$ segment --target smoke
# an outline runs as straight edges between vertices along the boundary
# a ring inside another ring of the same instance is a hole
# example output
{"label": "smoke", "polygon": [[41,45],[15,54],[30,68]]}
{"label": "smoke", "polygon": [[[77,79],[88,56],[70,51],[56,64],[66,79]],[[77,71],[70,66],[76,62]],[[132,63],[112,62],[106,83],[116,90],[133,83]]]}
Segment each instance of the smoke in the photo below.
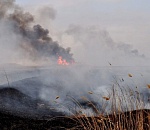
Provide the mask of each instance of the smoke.
{"label": "smoke", "polygon": [[[84,97],[91,101],[99,107],[102,108],[103,96],[108,97],[112,86],[115,80],[119,81],[119,84],[124,87],[129,86],[134,89],[138,84],[139,88],[139,92],[143,92],[148,98],[149,93],[145,87],[149,80],[149,68],[123,67],[116,68],[112,66],[118,65],[127,66],[145,65],[146,57],[136,49],[129,44],[123,43],[118,43],[114,41],[106,30],[103,30],[96,27],[90,27],[86,28],[79,26],[71,26],[57,38],[63,46],[62,46],[51,37],[49,35],[49,30],[44,28],[39,24],[35,24],[35,21],[39,21],[45,26],[50,23],[48,19],[54,20],[56,16],[56,12],[53,8],[46,7],[39,9],[38,15],[35,17],[30,12],[26,12],[14,3],[14,0],[0,0],[0,57],[1,63],[17,63],[23,62],[43,63],[56,62],[59,54],[68,61],[73,61],[71,50],[72,49],[75,59],[80,63],[73,66],[53,66],[37,68],[16,66],[13,69],[12,64],[8,67],[4,66],[5,72],[2,68],[0,77],[1,83],[1,88],[7,87],[11,87],[15,89],[2,89],[2,98],[8,90],[13,94],[7,95],[6,99],[0,101],[3,106],[10,111],[13,110],[14,114],[18,109],[19,114],[26,112],[27,115],[37,115],[42,111],[41,115],[46,114],[50,110],[50,114],[55,115],[58,111],[67,114],[75,111],[80,108],[74,107],[76,103],[80,103],[84,107],[89,108],[87,101],[83,100]],[[128,73],[133,74],[133,78],[128,77]],[[110,111],[110,104],[106,110],[106,111]],[[19,99],[18,92],[21,96],[21,102]],[[144,74],[144,81],[140,73]],[[94,67],[96,66],[110,66],[106,67]],[[55,108],[54,112],[50,109]],[[13,99],[10,99],[12,95]],[[5,101],[7,101],[5,105]]]}
{"label": "smoke", "polygon": [[8,9],[12,9],[14,6],[14,0],[10,0],[4,1],[6,0],[1,0],[0,3],[0,18],[3,18],[6,14],[8,10]]}
{"label": "smoke", "polygon": [[135,48],[130,44],[121,42],[116,42],[110,37],[109,32],[105,30],[95,26],[83,27],[76,25],[71,25],[67,30],[62,33],[60,40],[62,43],[66,43],[66,45],[71,47],[74,54],[75,59],[80,62],[83,63],[90,65],[99,66],[109,66],[108,62],[115,66],[142,66],[149,65],[149,63],[146,56],[137,49],[133,49]]}
{"label": "smoke", "polygon": [[[40,10],[36,11],[38,12],[40,19],[44,19],[45,21],[45,19],[49,19],[54,20],[56,17],[56,10],[53,9],[53,8],[46,6],[43,7],[38,9]],[[42,20],[42,21],[43,21],[44,20]]]}
{"label": "smoke", "polygon": [[[1,37],[4,37],[11,44],[13,44],[9,46],[17,46],[19,54],[18,55],[18,59],[21,59],[20,56],[24,56],[24,60],[26,58],[35,62],[42,59],[49,61],[50,59],[55,61],[58,57],[58,55],[62,55],[61,56],[68,61],[69,61],[73,60],[72,55],[70,52],[70,48],[66,48],[66,49],[61,46],[60,46],[58,42],[53,40],[49,35],[49,30],[45,29],[40,25],[39,24],[31,26],[34,22],[34,16],[28,12],[24,12],[19,6],[15,5],[14,1],[10,0],[6,1],[0,0],[0,4],[3,8],[0,8],[0,24],[3,24],[1,25],[6,27],[4,32],[3,31]],[[51,8],[46,8],[41,10],[41,13],[44,13],[43,17],[45,17],[48,15],[52,19],[56,16]],[[11,38],[11,34],[6,33],[10,31],[15,36],[17,40],[15,40]],[[0,42],[3,47],[2,43],[3,44],[7,44],[9,43]],[[10,49],[12,53],[16,50]],[[7,58],[9,57],[4,57]]]}
{"label": "smoke", "polygon": [[[6,54],[2,53],[2,56],[6,55],[6,57],[1,59],[9,59],[8,62],[21,62],[26,61],[36,63],[52,62],[56,62],[58,55],[60,55],[69,62],[73,60],[73,55],[74,54],[75,59],[79,62],[91,65],[101,66],[105,66],[109,63],[115,66],[135,66],[139,65],[141,66],[149,64],[145,59],[146,59],[145,55],[141,53],[131,45],[123,42],[119,43],[115,42],[111,37],[107,31],[96,27],[89,27],[87,28],[79,26],[70,26],[60,37],[56,36],[61,45],[56,41],[54,41],[52,37],[49,36],[50,34],[49,30],[44,28],[39,24],[35,24],[38,20],[45,28],[49,24],[49,20],[54,20],[56,16],[56,11],[52,8],[46,6],[38,9],[34,16],[28,12],[23,11],[23,9],[15,4],[13,0],[5,1],[1,1],[1,5],[2,7],[0,11],[1,17],[0,23],[2,27],[6,31],[1,31],[1,36],[4,40],[0,42],[2,47],[4,43],[8,45],[4,49],[10,53],[14,53],[12,54],[10,59]],[[17,48],[17,52],[13,49]],[[6,62],[6,60],[1,61]],[[71,49],[73,53],[71,53]]]}
{"label": "smoke", "polygon": [[144,54],[140,54],[138,50],[137,49],[133,49],[133,47],[131,45],[123,43],[120,43],[117,47],[118,49],[122,50],[127,54],[131,54],[129,55],[143,58],[146,56]]}
{"label": "smoke", "polygon": [[[122,98],[121,104],[124,110],[130,110],[130,107],[127,107],[129,101],[133,101],[137,100],[136,96],[136,92],[140,93],[143,98],[143,103],[146,103],[140,108],[149,108],[149,100],[150,94],[148,90],[147,85],[149,82],[149,74],[150,68],[134,67],[94,67],[83,65],[79,65],[67,67],[54,66],[39,68],[28,67],[18,66],[14,65],[15,68],[9,67],[7,68],[5,67],[7,78],[3,71],[0,74],[2,82],[0,88],[8,88],[12,87],[14,91],[9,92],[10,89],[0,89],[0,94],[1,98],[0,103],[6,107],[1,108],[11,111],[11,113],[23,113],[27,116],[31,116],[35,117],[35,115],[42,117],[48,114],[48,116],[57,116],[60,114],[71,114],[75,113],[79,111],[85,112],[88,114],[94,114],[94,108],[88,102],[92,102],[99,111],[108,113],[111,112],[112,91],[112,86],[114,86],[116,91],[115,90],[116,96]],[[10,94],[8,98],[4,96],[1,96],[1,92],[4,95],[3,91]],[[110,97],[110,101],[107,101],[102,97]],[[106,107],[104,111],[103,106],[106,102]],[[127,76],[131,72],[132,77]],[[8,77],[9,83],[9,87],[8,87],[7,79]],[[137,109],[134,105],[131,109]],[[8,99],[4,102],[2,102],[6,98]],[[20,99],[21,92],[23,94]],[[6,105],[9,101],[9,106]],[[19,95],[15,93],[20,93]],[[22,98],[25,96],[27,98]],[[30,111],[27,110],[30,109]]]}

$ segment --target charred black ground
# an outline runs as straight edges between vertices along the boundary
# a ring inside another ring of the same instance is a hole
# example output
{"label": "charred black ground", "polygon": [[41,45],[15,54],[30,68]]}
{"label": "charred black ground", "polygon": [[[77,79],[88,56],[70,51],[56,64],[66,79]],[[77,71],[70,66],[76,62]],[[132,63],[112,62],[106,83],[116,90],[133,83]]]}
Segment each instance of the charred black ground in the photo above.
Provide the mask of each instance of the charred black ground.
{"label": "charred black ground", "polygon": [[[54,130],[62,130],[74,128],[77,129],[85,130],[86,129],[82,126],[81,121],[85,122],[85,127],[87,121],[89,124],[93,124],[93,118],[94,118],[94,121],[98,121],[102,119],[101,117],[79,117],[78,118],[74,117],[62,117],[50,118],[47,120],[43,120],[28,118],[23,117],[15,116],[9,113],[0,112],[0,129],[3,130],[45,130],[49,130],[47,129]],[[114,129],[117,124],[118,120],[122,120],[122,128],[129,130],[134,129],[134,130],[138,129],[136,120],[137,120],[139,116],[143,116],[143,118],[142,122],[139,122],[144,124],[143,127],[144,130],[149,130],[150,119],[149,118],[150,114],[150,110],[138,110],[136,111],[121,113],[116,116],[117,115],[112,115],[106,116],[104,121],[102,122],[104,123],[99,122],[97,122],[97,127],[102,128],[103,128],[105,123],[105,127],[103,130]],[[131,121],[131,117],[132,118],[132,122],[128,122]]]}
{"label": "charred black ground", "polygon": [[[50,108],[51,106],[49,105],[45,102],[39,99],[35,99],[25,94],[14,88],[9,87],[7,88],[1,88],[0,91],[0,111],[5,113],[6,112],[10,113],[10,114],[22,117],[30,118],[45,119],[51,117],[60,116],[64,116],[64,114],[53,109],[52,111]],[[43,103],[45,105],[42,107]]]}

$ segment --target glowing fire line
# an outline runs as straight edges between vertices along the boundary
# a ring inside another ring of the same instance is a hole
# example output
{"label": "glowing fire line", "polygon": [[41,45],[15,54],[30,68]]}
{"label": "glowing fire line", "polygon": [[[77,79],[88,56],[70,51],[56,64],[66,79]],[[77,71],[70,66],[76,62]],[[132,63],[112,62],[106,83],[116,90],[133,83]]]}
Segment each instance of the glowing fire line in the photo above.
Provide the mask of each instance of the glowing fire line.
{"label": "glowing fire line", "polygon": [[69,63],[64,59],[60,56],[58,58],[58,64],[61,65],[69,65]]}
{"label": "glowing fire line", "polygon": [[73,60],[71,63],[66,61],[66,59],[63,59],[61,55],[60,57],[59,55],[57,63],[60,65],[67,65],[67,66],[74,63]]}

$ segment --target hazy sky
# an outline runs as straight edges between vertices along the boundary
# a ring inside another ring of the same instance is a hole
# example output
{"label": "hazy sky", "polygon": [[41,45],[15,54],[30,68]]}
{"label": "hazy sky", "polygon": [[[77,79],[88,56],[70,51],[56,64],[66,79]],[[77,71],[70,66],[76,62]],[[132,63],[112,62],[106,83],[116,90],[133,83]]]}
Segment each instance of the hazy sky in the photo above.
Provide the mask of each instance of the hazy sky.
{"label": "hazy sky", "polygon": [[150,38],[149,36],[150,32],[150,1],[148,0],[16,0],[17,3],[21,5],[25,8],[34,9],[34,7],[38,7],[46,5],[51,7],[55,9],[57,13],[56,19],[52,22],[56,28],[63,29],[67,28],[70,24],[72,24],[84,26],[94,25],[107,30],[110,34],[114,41],[119,42],[124,42],[132,45],[140,51],[145,54],[148,55],[150,54],[149,50],[150,44],[149,46]]}

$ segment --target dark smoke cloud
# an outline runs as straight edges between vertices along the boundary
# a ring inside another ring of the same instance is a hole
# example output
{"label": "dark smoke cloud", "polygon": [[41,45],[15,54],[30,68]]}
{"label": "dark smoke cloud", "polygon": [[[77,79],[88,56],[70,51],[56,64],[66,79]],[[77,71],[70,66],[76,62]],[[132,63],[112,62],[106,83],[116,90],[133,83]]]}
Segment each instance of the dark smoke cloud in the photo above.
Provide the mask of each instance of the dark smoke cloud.
{"label": "dark smoke cloud", "polygon": [[[14,33],[18,35],[21,35],[22,39],[20,42],[19,48],[20,46],[25,52],[32,60],[36,60],[44,58],[46,59],[47,58],[54,57],[52,58],[57,59],[58,55],[60,55],[68,61],[69,61],[73,60],[72,55],[70,52],[70,48],[68,48],[66,49],[59,45],[59,43],[53,40],[49,35],[49,30],[45,29],[40,25],[39,24],[31,26],[34,22],[34,18],[33,15],[28,12],[24,12],[21,8],[14,4],[14,0],[6,0],[8,1],[1,0],[0,2],[0,6],[3,8],[0,8],[0,17],[1,19],[5,19],[12,27]],[[42,14],[43,12],[45,16],[49,15],[49,17],[54,18],[55,16],[54,12],[51,11],[53,10],[49,8],[45,8],[45,9],[46,10],[42,9]]]}

